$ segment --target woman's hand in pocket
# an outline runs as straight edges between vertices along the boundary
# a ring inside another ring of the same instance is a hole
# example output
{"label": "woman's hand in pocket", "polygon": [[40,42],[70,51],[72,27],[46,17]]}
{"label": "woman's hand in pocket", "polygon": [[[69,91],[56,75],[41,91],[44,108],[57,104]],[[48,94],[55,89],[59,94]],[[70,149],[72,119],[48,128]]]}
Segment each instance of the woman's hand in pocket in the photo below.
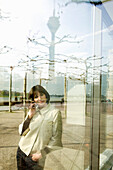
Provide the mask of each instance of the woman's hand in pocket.
{"label": "woman's hand in pocket", "polygon": [[40,152],[39,154],[37,153],[31,155],[33,161],[38,161],[41,157],[42,159],[42,156]]}

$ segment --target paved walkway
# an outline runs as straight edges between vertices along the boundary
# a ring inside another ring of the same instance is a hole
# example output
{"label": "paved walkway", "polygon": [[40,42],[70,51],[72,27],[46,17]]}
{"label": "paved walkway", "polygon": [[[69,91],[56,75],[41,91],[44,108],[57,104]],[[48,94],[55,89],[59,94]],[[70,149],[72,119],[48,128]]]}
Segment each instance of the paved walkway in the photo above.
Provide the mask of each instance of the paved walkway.
{"label": "paved walkway", "polygon": [[[79,126],[71,125],[67,124],[63,113],[63,105],[59,104],[56,104],[56,107],[61,109],[63,120],[63,135],[62,139],[63,143],[63,149],[54,152],[48,155],[47,160],[46,158],[45,170],[71,170],[71,169],[75,170],[80,169],[84,169],[84,150],[88,151],[88,145],[84,145],[86,146],[83,150],[84,143],[85,144],[84,135],[84,128],[83,126]],[[18,133],[18,127],[19,125],[22,121],[24,117],[24,112],[20,110],[16,111],[16,110],[11,113],[7,111],[0,111],[0,170],[15,170],[17,169],[16,164],[16,152],[18,144],[20,137]]]}
{"label": "paved walkway", "polygon": [[[88,167],[89,161],[89,154],[90,132],[90,114],[87,114],[87,116],[85,116],[85,126],[80,125],[68,124],[65,118],[64,111],[64,105],[56,102],[55,106],[61,110],[63,119],[63,136],[62,134],[63,149],[53,152],[49,154],[46,160],[45,169],[43,170],[83,170]],[[13,107],[13,112],[11,113],[7,112],[8,108],[4,107],[4,111],[0,111],[0,170],[16,170],[16,152],[20,138],[19,134],[18,133],[18,128],[19,124],[23,121],[24,116],[24,112],[21,110],[19,110],[20,106],[16,111],[17,107]],[[103,114],[101,115],[106,117],[104,118],[103,119],[104,123],[102,127],[101,127],[101,139],[100,138],[101,144],[101,152],[103,152],[106,144],[106,148],[112,148],[113,124],[113,116],[111,112],[108,107],[107,113],[110,113],[108,114]],[[105,126],[106,127],[102,129],[103,126],[104,127]],[[104,129],[104,134],[103,132]]]}

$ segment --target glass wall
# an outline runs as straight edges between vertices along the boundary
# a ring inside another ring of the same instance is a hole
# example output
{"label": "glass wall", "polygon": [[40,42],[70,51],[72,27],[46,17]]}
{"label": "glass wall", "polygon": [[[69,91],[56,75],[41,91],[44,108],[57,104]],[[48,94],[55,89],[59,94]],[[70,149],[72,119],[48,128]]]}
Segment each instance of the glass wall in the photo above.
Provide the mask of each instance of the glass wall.
{"label": "glass wall", "polygon": [[[113,33],[112,29],[113,21],[112,7],[113,3],[112,1],[103,3],[95,1],[94,2],[80,3],[77,1],[50,0],[37,2],[36,0],[31,0],[23,2],[16,0],[17,4],[11,0],[9,6],[7,4],[7,0],[2,3],[1,15],[4,10],[11,12],[11,16],[4,17],[5,21],[1,19],[0,25],[1,29],[0,33],[1,37],[0,44],[1,42],[0,61],[0,116],[10,113],[9,116],[14,120],[13,116],[17,116],[18,121],[14,123],[14,127],[18,128],[18,125],[25,117],[29,108],[29,103],[28,94],[32,86],[39,84],[46,88],[50,95],[50,104],[61,110],[63,126],[62,138],[63,148],[50,153],[47,156],[44,170],[80,170],[89,169],[94,170],[103,169],[108,170],[112,167],[113,157],[113,121],[112,117],[113,107],[113,87],[112,82],[113,74],[113,41]],[[12,166],[9,158],[12,153],[14,161],[13,167],[16,169],[16,159],[15,155],[19,140],[19,136],[16,130],[13,136],[16,140],[16,145],[11,140],[9,147],[2,142],[6,139],[2,133],[0,160],[0,166],[9,169],[8,165]],[[6,158],[9,164],[6,166],[2,159],[3,150],[8,147],[9,149]],[[11,146],[15,149],[10,152]],[[7,126],[2,121],[3,127]],[[11,135],[12,131],[8,134]]]}
{"label": "glass wall", "polygon": [[[102,166],[102,162],[106,162],[106,163],[103,167],[107,169],[108,168],[110,167],[110,163],[112,166],[112,150],[113,146],[112,139],[113,141],[112,131],[113,127],[112,125],[113,121],[112,116],[112,93],[113,88],[112,87],[112,53],[113,45],[112,47],[113,39],[112,25],[113,23],[113,15],[111,12],[111,7],[113,3],[113,2],[108,2],[101,6],[100,10],[102,11],[102,58],[103,56],[101,63],[102,67],[101,70],[101,104],[100,111],[101,109],[100,116],[101,114],[100,121],[100,153],[102,153],[101,162],[101,168]],[[102,100],[103,97],[104,100]],[[106,155],[106,160],[105,158]]]}

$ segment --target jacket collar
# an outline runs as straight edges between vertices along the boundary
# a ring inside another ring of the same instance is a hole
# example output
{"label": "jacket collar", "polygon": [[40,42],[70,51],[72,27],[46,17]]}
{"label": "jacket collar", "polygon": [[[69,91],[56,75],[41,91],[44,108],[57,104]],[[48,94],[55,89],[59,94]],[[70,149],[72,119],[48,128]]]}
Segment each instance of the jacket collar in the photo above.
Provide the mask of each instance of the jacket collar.
{"label": "jacket collar", "polygon": [[43,108],[41,109],[37,109],[37,112],[39,112],[39,114],[44,115],[50,108],[51,104],[50,103],[48,104]]}

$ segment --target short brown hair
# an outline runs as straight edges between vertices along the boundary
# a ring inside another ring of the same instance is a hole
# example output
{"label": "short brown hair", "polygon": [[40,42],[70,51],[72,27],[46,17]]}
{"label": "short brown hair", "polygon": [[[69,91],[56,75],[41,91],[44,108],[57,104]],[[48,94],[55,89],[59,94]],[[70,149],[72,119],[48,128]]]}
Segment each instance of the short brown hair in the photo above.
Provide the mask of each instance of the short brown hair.
{"label": "short brown hair", "polygon": [[46,89],[44,88],[40,85],[35,85],[37,86],[33,86],[30,91],[28,97],[30,100],[31,98],[33,102],[34,100],[34,96],[35,92],[39,91],[37,92],[41,93],[44,93],[47,99],[46,103],[47,102],[48,104],[50,100],[50,96]]}

